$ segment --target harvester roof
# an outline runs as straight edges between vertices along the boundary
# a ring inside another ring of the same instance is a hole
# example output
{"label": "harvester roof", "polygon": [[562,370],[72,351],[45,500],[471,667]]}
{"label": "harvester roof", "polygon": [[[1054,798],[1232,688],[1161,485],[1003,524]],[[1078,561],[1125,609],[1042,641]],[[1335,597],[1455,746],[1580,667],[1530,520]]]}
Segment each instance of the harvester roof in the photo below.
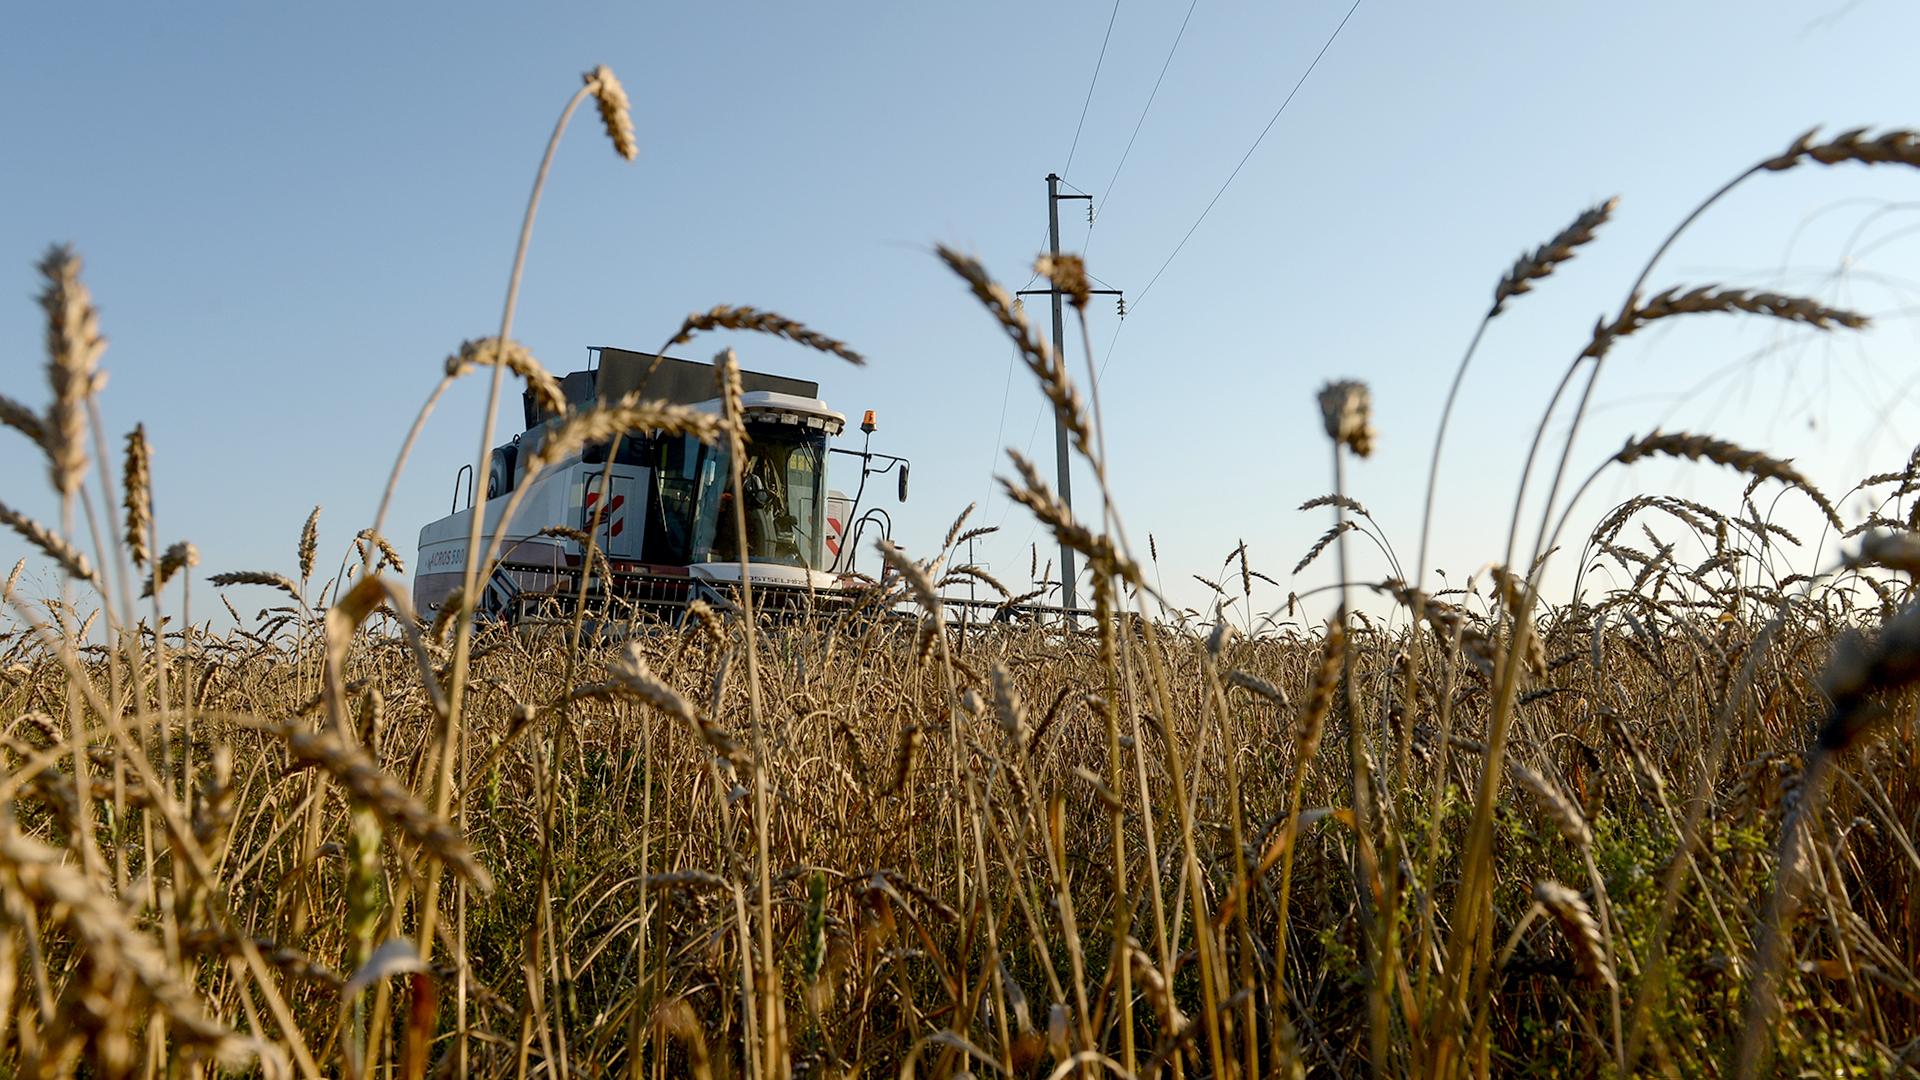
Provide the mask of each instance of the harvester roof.
{"label": "harvester roof", "polygon": [[[690,405],[716,398],[714,366],[708,363],[602,346],[593,348],[599,362],[587,370],[569,373],[560,380],[562,392],[569,405],[576,408],[599,402],[615,401],[635,391],[645,398]],[[740,373],[743,391],[763,391],[809,399],[819,399],[819,384],[814,381],[745,370]],[[526,426],[530,429],[551,417],[528,392],[523,398]]]}

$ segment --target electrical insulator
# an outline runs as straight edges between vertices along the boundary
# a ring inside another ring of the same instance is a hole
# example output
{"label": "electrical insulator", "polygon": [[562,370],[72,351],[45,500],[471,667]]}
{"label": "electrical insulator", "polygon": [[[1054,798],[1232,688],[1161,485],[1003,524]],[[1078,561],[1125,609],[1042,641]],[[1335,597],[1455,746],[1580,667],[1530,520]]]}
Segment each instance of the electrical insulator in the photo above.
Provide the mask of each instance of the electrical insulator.
{"label": "electrical insulator", "polygon": [[1124,295],[1117,297],[1117,316],[1123,319],[1127,315],[1127,310]]}
{"label": "electrical insulator", "polygon": [[1089,199],[1087,207],[1087,219],[1089,226],[1095,222],[1095,207],[1093,201]]}

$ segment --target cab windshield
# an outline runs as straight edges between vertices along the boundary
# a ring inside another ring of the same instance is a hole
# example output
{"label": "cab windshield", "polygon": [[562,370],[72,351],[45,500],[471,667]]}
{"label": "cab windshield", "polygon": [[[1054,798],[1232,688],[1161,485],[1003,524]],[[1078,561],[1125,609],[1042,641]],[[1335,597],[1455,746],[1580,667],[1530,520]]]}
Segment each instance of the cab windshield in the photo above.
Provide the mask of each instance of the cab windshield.
{"label": "cab windshield", "polygon": [[824,528],[826,492],[824,477],[827,436],[823,431],[791,425],[749,423],[743,465],[745,536],[739,534],[730,477],[730,458],[726,448],[698,447],[696,520],[690,562],[738,562],[744,547],[748,561],[818,569],[824,568]]}

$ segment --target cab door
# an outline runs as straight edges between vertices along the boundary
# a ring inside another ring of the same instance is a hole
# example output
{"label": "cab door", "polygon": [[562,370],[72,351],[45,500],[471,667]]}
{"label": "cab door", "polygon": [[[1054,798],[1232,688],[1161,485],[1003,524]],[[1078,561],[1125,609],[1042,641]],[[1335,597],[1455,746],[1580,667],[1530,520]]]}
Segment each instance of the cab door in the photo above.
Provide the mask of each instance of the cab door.
{"label": "cab door", "polygon": [[[615,465],[606,485],[606,506],[601,511],[596,544],[610,559],[636,561],[642,559],[647,507],[649,470],[643,467]],[[585,468],[580,495],[576,502],[580,512],[577,527],[585,530],[591,523],[602,496],[601,467]]]}

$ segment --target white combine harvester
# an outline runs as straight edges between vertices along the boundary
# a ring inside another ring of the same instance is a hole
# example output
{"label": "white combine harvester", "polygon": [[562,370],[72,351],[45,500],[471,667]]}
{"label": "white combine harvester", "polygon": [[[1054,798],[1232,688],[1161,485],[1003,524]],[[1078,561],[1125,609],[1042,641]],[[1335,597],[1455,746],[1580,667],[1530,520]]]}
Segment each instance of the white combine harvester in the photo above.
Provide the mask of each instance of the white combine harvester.
{"label": "white combine harvester", "polygon": [[[771,601],[836,590],[853,568],[854,549],[866,527],[890,534],[892,521],[883,509],[860,510],[868,477],[896,473],[898,498],[906,499],[909,464],[901,458],[829,445],[845,428],[845,417],[827,407],[814,381],[742,371],[743,403],[747,437],[743,470],[747,525],[745,538],[738,536],[731,501],[729,451],[685,436],[635,432],[622,439],[609,467],[609,444],[592,445],[526,481],[525,462],[558,419],[524,394],[525,431],[491,451],[483,504],[475,506],[472,466],[456,475],[452,513],[422,528],[414,587],[416,607],[430,614],[461,585],[473,514],[482,513],[482,552],[499,534],[501,555],[476,608],[482,616],[515,621],[545,610],[565,610],[578,597],[585,553],[578,540],[541,533],[553,526],[585,532],[600,509],[596,545],[608,563],[589,583],[589,603],[666,613],[704,595],[723,599],[739,581],[743,541],[753,589]],[[712,365],[602,346],[591,368],[565,375],[560,386],[570,408],[617,400],[628,394],[719,412]],[[834,453],[858,459],[860,473],[853,497],[828,488],[828,460]],[[503,520],[511,494],[527,482],[511,521]],[[860,428],[870,442],[874,414],[869,410]],[[603,472],[607,472],[606,505],[599,508]]]}

